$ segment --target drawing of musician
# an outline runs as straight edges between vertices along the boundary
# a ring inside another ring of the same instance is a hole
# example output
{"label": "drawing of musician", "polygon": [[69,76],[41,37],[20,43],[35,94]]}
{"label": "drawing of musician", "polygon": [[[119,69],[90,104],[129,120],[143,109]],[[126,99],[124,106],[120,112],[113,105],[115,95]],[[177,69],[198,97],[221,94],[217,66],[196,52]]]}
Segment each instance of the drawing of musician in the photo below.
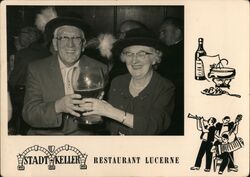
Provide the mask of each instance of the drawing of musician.
{"label": "drawing of musician", "polygon": [[202,140],[199,151],[197,155],[195,165],[189,169],[194,170],[199,170],[201,166],[203,156],[206,154],[206,163],[204,171],[207,172],[209,172],[211,167],[212,160],[212,156],[211,147],[212,149],[216,129],[214,125],[216,122],[216,118],[212,117],[210,117],[206,122],[203,117],[193,116],[190,114],[187,116],[190,118],[195,118],[197,123],[197,129],[202,132],[200,137]]}
{"label": "drawing of musician", "polygon": [[[231,152],[224,151],[224,152],[218,154],[219,145],[225,146],[229,145],[229,135],[226,133],[224,133],[223,135],[222,133],[221,140],[219,140],[215,141],[213,148],[210,150],[215,153],[216,153],[218,158],[222,159],[222,160],[219,170],[218,174],[223,174],[224,171],[227,165],[232,164],[230,165],[234,166],[234,162],[230,154]],[[234,168],[234,170],[230,170],[236,172],[239,170],[237,168]]]}
{"label": "drawing of musician", "polygon": [[[238,114],[235,120],[235,122],[230,122],[230,118],[229,116],[225,116],[222,120],[222,123],[218,122],[216,125],[216,131],[215,138],[221,142],[223,142],[223,135],[228,135],[228,143],[230,143],[236,140],[237,139],[237,135],[238,131],[239,122],[242,118],[242,115]],[[229,152],[230,159],[228,165],[228,169],[229,173],[231,171],[237,172],[238,170],[238,166],[236,165],[234,165],[234,158],[233,151],[231,152]],[[222,171],[223,172],[224,168]],[[225,141],[225,138],[224,139]]]}

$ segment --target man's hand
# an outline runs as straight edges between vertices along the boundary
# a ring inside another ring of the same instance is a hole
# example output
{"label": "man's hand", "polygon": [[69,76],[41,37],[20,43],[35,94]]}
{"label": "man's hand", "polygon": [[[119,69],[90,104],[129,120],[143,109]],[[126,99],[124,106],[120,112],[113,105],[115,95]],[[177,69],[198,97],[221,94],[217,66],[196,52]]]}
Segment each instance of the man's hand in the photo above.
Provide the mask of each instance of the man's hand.
{"label": "man's hand", "polygon": [[78,106],[81,102],[81,95],[77,94],[69,94],[71,95],[67,95],[63,97],[55,102],[55,109],[56,113],[62,113],[60,112],[69,113],[74,116],[79,117],[80,117],[80,114],[75,111],[81,111],[80,107]]}

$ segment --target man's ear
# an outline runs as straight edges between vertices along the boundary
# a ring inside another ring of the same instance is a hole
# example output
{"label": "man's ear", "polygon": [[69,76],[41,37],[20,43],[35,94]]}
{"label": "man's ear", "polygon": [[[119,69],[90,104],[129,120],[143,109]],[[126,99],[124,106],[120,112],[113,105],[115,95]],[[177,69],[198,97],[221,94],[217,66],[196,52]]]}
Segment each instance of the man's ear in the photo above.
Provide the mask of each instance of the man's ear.
{"label": "man's ear", "polygon": [[175,36],[177,39],[181,37],[182,36],[182,32],[178,27],[177,30],[175,32]]}
{"label": "man's ear", "polygon": [[52,42],[53,44],[54,50],[57,51],[58,51],[57,43],[57,39],[53,38]]}
{"label": "man's ear", "polygon": [[82,51],[81,49],[82,53],[84,51],[86,47],[86,42],[87,44],[86,39],[83,43],[82,41]]}

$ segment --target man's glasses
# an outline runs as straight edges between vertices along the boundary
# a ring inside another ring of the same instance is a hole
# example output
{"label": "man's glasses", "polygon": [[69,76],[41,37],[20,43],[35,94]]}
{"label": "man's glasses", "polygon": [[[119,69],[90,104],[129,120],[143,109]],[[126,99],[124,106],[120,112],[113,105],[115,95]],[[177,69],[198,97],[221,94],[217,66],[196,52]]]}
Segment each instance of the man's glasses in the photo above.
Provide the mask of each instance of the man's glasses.
{"label": "man's glasses", "polygon": [[85,39],[83,39],[80,37],[73,37],[63,36],[59,36],[61,37],[56,37],[56,39],[61,41],[63,43],[67,43],[71,40],[74,42],[72,43],[79,45],[77,44],[81,44],[80,43],[85,41]]}
{"label": "man's glasses", "polygon": [[154,53],[150,53],[145,51],[140,51],[136,53],[134,53],[127,51],[122,52],[123,55],[131,59],[136,56],[138,59],[144,59],[147,55],[151,55]]}

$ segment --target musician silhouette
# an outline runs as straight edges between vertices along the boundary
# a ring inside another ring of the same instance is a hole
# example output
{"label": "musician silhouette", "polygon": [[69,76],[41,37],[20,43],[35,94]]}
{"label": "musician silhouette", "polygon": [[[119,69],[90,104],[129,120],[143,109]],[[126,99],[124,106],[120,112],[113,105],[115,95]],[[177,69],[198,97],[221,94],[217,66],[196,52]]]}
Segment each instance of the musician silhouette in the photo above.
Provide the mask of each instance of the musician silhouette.
{"label": "musician silhouette", "polygon": [[[230,152],[225,151],[225,152],[222,153],[216,156],[222,159],[222,162],[220,166],[218,174],[222,174],[225,169],[227,165],[231,163],[234,167],[234,163],[232,158]],[[211,151],[216,153],[216,149],[217,150],[219,145],[224,145],[229,144],[229,138],[228,134],[224,133],[226,134],[222,134],[221,139],[222,140],[219,140],[215,141],[214,145]],[[235,169],[234,171],[236,172],[239,170]]]}
{"label": "musician silhouette", "polygon": [[[215,138],[220,141],[222,141],[222,135],[227,133],[227,134],[228,136],[228,142],[231,142],[235,140],[238,132],[238,128],[239,122],[241,119],[242,115],[237,115],[235,122],[230,122],[230,118],[229,116],[225,116],[222,120],[222,123],[218,122],[216,125],[216,131]],[[237,167],[238,166],[234,165],[234,156],[233,152],[230,152],[229,154],[231,159],[228,164],[228,171],[238,171]],[[228,133],[226,132],[230,132]]]}
{"label": "musician silhouette", "polygon": [[[196,161],[194,166],[189,169],[194,170],[199,170],[201,165],[203,156],[206,154],[206,163],[204,171],[207,172],[209,172],[211,167],[212,159],[212,155],[211,148],[212,148],[215,135],[215,131],[216,129],[214,125],[216,122],[216,118],[212,117],[207,120],[207,121],[202,117],[197,117],[197,129],[202,132],[200,137],[202,140],[199,151],[197,155]],[[207,125],[203,124],[206,123]]]}

